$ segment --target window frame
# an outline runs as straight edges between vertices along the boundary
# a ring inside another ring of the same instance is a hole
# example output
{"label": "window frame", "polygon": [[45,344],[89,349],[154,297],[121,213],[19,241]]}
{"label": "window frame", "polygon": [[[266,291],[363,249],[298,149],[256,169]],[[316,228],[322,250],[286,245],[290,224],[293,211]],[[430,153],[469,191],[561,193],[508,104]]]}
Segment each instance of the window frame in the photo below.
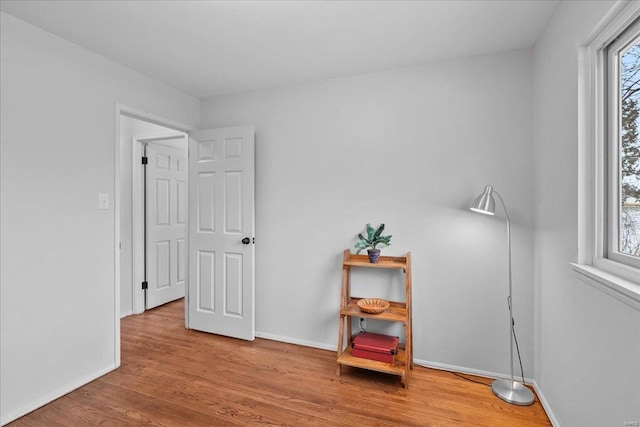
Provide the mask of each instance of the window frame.
{"label": "window frame", "polygon": [[621,120],[620,83],[621,79],[620,62],[620,54],[628,49],[640,36],[640,21],[636,20],[624,29],[604,50],[606,65],[603,75],[607,101],[606,104],[607,108],[605,113],[606,131],[603,149],[605,153],[603,160],[604,179],[606,191],[606,204],[603,208],[605,212],[606,227],[604,227],[606,247],[603,251],[604,257],[612,261],[635,268],[640,268],[640,258],[621,252],[619,248],[620,228],[621,185],[620,178],[620,139]]}
{"label": "window frame", "polygon": [[608,256],[608,237],[607,230],[611,213],[606,208],[609,202],[608,195],[611,191],[606,187],[608,170],[607,163],[608,155],[606,142],[608,135],[607,119],[608,101],[606,83],[607,61],[606,48],[640,17],[640,2],[629,2],[620,0],[612,6],[609,12],[579,47],[578,52],[578,229],[578,253],[577,262],[569,262],[578,278],[640,311],[640,269],[617,261]]}

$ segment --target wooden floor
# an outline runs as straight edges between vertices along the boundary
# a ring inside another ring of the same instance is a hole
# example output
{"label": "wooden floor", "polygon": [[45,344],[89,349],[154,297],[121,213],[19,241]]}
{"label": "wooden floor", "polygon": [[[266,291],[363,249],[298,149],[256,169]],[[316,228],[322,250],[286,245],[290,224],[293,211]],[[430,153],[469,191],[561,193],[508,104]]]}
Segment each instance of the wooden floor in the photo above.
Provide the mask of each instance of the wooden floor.
{"label": "wooden floor", "polygon": [[550,426],[549,421],[539,401],[528,407],[509,405],[493,395],[487,378],[470,377],[485,384],[474,383],[449,372],[418,367],[411,373],[409,390],[403,389],[397,377],[344,367],[342,376],[336,376],[335,352],[258,339],[252,343],[184,329],[184,302],[180,300],[138,316],[131,316],[122,320],[122,367],[16,421],[9,426],[81,426],[90,425],[111,426],[128,425],[177,426],[258,425],[304,426]]}

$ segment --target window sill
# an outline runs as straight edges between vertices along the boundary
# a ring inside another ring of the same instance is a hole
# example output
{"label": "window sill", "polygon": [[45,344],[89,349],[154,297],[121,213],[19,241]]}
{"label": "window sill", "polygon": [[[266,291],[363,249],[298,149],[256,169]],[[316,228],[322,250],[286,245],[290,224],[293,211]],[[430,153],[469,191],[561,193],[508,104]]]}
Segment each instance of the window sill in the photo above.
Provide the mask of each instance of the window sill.
{"label": "window sill", "polygon": [[640,285],[632,282],[589,265],[570,263],[578,278],[583,281],[599,290],[640,311]]}

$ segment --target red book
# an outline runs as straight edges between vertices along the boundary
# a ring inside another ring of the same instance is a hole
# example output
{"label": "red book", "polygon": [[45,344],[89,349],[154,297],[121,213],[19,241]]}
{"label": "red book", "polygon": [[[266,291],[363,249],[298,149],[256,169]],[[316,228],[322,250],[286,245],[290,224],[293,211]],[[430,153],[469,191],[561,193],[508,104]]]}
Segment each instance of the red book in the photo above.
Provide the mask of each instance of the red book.
{"label": "red book", "polygon": [[366,332],[362,332],[354,338],[352,345],[352,356],[385,362],[393,364],[395,363],[395,357],[398,351],[398,346],[399,338],[397,337],[380,334]]}

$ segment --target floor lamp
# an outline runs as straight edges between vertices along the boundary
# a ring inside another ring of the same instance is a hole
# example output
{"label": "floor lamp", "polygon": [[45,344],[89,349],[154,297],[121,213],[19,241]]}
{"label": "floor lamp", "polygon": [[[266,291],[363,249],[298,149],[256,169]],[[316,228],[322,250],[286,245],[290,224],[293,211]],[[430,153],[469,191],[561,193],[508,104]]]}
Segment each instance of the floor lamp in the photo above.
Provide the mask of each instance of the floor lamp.
{"label": "floor lamp", "polygon": [[495,215],[495,203],[493,193],[497,196],[505,212],[507,231],[508,258],[509,310],[509,322],[510,326],[509,330],[510,340],[510,380],[502,379],[495,380],[492,384],[492,390],[495,395],[509,403],[519,405],[531,405],[534,401],[534,395],[524,384],[514,380],[513,364],[514,328],[512,296],[511,244],[510,221],[506,206],[501,196],[491,185],[487,185],[482,194],[475,199],[470,209],[473,211],[489,215]]}

